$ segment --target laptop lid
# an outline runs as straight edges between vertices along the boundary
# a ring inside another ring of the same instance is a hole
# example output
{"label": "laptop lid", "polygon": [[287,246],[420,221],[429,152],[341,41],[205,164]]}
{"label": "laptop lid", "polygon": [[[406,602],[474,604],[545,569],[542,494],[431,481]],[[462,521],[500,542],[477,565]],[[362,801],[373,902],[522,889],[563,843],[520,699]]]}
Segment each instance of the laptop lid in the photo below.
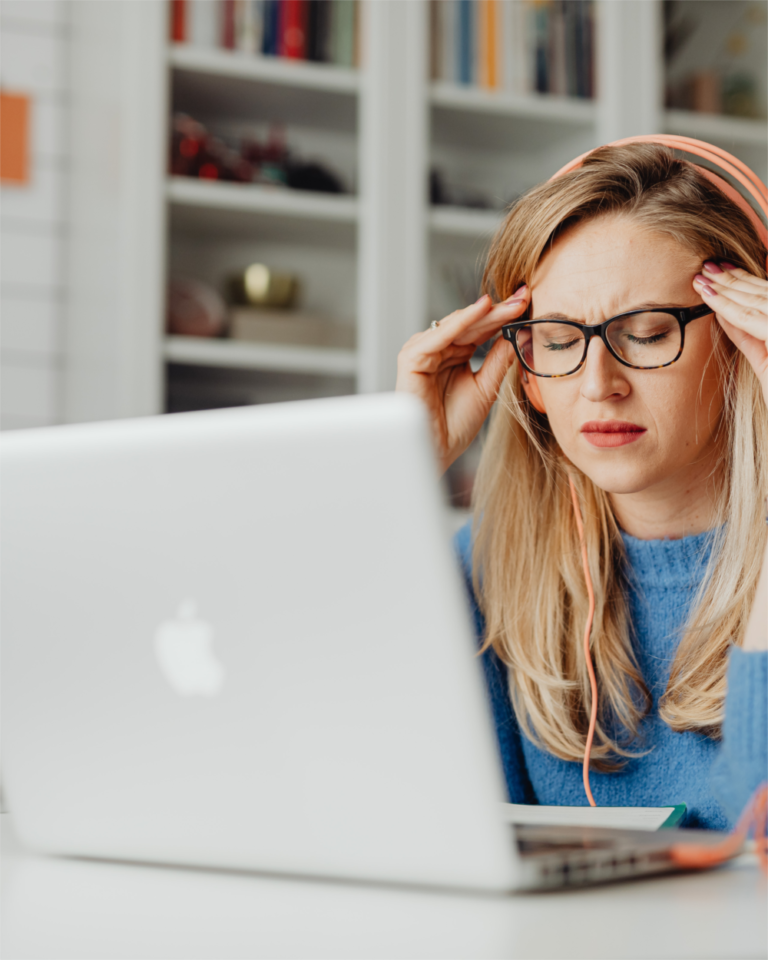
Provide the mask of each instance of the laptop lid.
{"label": "laptop lid", "polygon": [[499,888],[513,886],[520,866],[496,804],[506,797],[461,582],[451,550],[426,418],[417,401],[394,393],[36,430],[4,436],[2,444],[3,775],[7,801],[23,841],[55,853],[404,882]]}

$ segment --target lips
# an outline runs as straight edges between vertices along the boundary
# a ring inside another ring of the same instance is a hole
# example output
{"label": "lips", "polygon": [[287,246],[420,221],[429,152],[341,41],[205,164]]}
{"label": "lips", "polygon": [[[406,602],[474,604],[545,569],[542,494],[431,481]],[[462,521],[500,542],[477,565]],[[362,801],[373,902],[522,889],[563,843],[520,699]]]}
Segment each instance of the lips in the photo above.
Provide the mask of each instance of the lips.
{"label": "lips", "polygon": [[580,431],[591,445],[597,447],[616,447],[634,442],[642,437],[647,432],[645,428],[627,421],[609,420],[594,420],[583,424]]}

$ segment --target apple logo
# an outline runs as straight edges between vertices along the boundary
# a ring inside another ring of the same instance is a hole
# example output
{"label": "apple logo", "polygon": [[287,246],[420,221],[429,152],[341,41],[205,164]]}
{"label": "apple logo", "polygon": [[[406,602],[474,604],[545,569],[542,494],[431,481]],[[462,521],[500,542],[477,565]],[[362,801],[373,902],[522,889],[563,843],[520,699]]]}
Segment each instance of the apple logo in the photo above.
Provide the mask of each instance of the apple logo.
{"label": "apple logo", "polygon": [[160,624],[155,633],[155,654],[165,677],[178,694],[189,696],[197,695],[211,697],[219,693],[224,679],[224,668],[215,656],[212,647],[213,629],[211,624],[197,617],[196,603],[188,598],[180,604],[176,618]]}

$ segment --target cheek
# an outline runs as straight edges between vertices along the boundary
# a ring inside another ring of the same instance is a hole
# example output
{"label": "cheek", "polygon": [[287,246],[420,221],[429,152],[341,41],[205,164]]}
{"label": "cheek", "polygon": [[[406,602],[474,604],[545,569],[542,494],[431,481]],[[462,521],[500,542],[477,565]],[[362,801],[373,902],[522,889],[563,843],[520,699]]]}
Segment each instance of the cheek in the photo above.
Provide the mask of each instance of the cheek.
{"label": "cheek", "polygon": [[575,438],[582,423],[589,418],[590,414],[584,401],[580,402],[580,393],[578,381],[564,378],[551,380],[540,378],[539,383],[541,395],[545,406],[550,428],[561,447],[567,453],[572,442],[571,438]]}

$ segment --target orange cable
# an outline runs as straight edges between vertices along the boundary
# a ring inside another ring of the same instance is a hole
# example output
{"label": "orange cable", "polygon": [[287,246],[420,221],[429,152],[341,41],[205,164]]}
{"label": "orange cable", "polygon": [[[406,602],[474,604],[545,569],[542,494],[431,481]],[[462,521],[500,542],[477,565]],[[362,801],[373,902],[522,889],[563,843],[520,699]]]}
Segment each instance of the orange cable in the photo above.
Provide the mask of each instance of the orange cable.
{"label": "orange cable", "polygon": [[584,637],[584,653],[589,677],[591,693],[591,703],[590,718],[583,764],[583,779],[584,787],[590,806],[597,806],[592,794],[589,779],[589,765],[592,746],[596,725],[598,699],[596,678],[592,661],[590,649],[590,640],[595,609],[595,599],[593,586],[589,569],[587,550],[584,535],[583,523],[574,482],[572,477],[569,473],[569,481],[574,511],[581,547],[583,565],[589,600],[589,608]]}

